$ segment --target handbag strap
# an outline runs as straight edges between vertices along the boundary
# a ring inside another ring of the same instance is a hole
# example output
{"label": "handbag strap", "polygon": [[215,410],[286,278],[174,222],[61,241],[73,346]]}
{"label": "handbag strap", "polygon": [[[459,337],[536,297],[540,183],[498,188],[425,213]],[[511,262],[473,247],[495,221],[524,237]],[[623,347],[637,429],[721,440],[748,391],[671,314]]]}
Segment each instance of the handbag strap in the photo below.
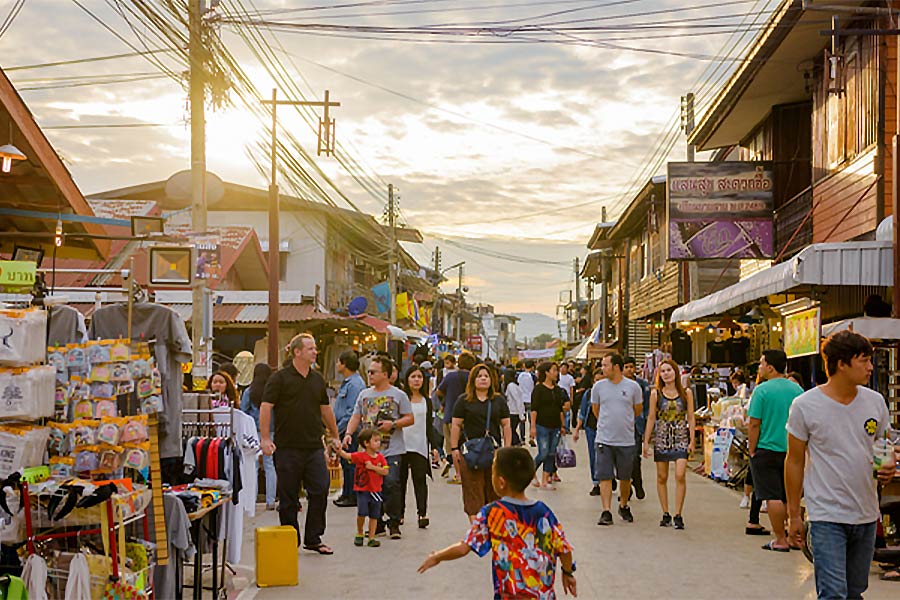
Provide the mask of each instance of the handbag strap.
{"label": "handbag strap", "polygon": [[486,424],[485,437],[489,437],[490,433],[489,428],[490,430],[490,421],[492,402],[493,398],[488,398],[487,402],[488,406]]}

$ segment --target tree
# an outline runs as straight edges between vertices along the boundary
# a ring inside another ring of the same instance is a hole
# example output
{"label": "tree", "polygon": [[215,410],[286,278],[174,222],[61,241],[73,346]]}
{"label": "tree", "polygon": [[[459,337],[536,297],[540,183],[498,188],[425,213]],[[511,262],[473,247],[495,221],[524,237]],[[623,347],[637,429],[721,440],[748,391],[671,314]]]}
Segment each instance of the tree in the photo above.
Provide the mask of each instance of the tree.
{"label": "tree", "polygon": [[548,343],[555,339],[553,335],[548,333],[542,333],[532,338],[530,345],[533,349],[544,349]]}

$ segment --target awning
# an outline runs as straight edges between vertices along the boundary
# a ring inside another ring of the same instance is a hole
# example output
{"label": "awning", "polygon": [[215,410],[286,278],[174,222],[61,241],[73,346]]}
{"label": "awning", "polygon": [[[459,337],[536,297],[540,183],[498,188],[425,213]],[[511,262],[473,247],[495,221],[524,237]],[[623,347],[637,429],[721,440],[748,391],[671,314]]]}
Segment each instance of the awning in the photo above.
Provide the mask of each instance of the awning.
{"label": "awning", "polygon": [[851,330],[873,340],[896,340],[900,339],[900,319],[888,318],[866,317],[857,317],[823,325],[822,328],[822,336],[826,337],[839,331],[847,330]]}
{"label": "awning", "polygon": [[888,241],[857,241],[837,243],[823,243],[810,245],[789,260],[759,272],[729,287],[679,307],[671,315],[670,322],[692,321],[709,316],[722,314],[731,309],[768,296],[786,292],[796,287],[805,285],[854,286],[892,286],[893,282],[892,244]]}

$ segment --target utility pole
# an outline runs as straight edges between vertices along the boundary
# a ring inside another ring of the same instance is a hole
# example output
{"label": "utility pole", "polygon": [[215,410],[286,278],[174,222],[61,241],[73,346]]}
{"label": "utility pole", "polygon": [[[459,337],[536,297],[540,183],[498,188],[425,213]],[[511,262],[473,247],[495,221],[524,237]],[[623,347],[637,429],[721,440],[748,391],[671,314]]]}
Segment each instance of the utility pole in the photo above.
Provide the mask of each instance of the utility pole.
{"label": "utility pole", "polygon": [[434,300],[432,307],[430,328],[433,335],[435,333],[437,320],[437,311],[440,301],[440,279],[442,279],[441,266],[441,255],[440,248],[436,246],[433,254],[434,266],[433,264],[434,271],[438,277],[437,290],[437,294]]}
{"label": "utility pole", "polygon": [[340,102],[331,102],[329,93],[326,89],[324,102],[306,101],[278,100],[277,89],[273,88],[271,101],[261,101],[263,105],[271,106],[271,170],[269,186],[268,211],[269,220],[268,237],[268,261],[269,281],[268,300],[267,363],[276,370],[280,364],[280,351],[278,338],[280,321],[279,310],[280,275],[280,235],[279,212],[279,192],[277,181],[277,106],[281,105],[296,106],[325,107],[325,126],[320,120],[318,146],[320,154],[332,155],[334,150],[333,121],[329,119],[329,107],[340,107]]}
{"label": "utility pole", "polygon": [[[600,314],[600,324],[601,330],[600,342],[605,343],[607,339],[607,309],[608,300],[607,296],[608,292],[608,284],[601,264],[601,286],[600,297],[601,301]],[[606,206],[601,206],[601,222],[606,223],[607,219],[607,213]]]}
{"label": "utility pole", "polygon": [[581,300],[580,271],[580,266],[579,257],[575,257],[574,262],[575,292],[576,308],[575,339],[580,339]]}
{"label": "utility pole", "polygon": [[[202,35],[204,0],[190,0],[189,9],[189,95],[191,130],[191,183],[192,187],[191,216],[192,232],[202,233],[207,231],[207,211],[205,183],[206,176],[205,111],[205,75],[203,39]],[[205,279],[194,277],[192,281],[192,319],[191,323],[192,337],[192,374],[193,388],[198,389],[209,373],[209,353],[204,346],[209,344],[209,340],[203,340],[203,307],[207,297],[205,291],[206,283]]]}
{"label": "utility pole", "polygon": [[395,211],[394,188],[393,184],[388,184],[388,203],[387,212],[389,232],[388,269],[390,295],[389,312],[389,320],[391,324],[396,324],[396,303],[397,287],[395,265],[396,226]]}
{"label": "utility pole", "polygon": [[463,288],[464,264],[459,264],[458,281],[458,287],[457,291],[458,295],[457,335],[457,338],[462,346],[463,342],[463,317],[464,301]]}
{"label": "utility pole", "polygon": [[[694,101],[694,94],[690,92],[681,97],[681,110],[682,128],[687,137],[689,138],[695,126]],[[695,162],[695,148],[692,144],[688,143],[686,149],[686,158],[687,162]]]}

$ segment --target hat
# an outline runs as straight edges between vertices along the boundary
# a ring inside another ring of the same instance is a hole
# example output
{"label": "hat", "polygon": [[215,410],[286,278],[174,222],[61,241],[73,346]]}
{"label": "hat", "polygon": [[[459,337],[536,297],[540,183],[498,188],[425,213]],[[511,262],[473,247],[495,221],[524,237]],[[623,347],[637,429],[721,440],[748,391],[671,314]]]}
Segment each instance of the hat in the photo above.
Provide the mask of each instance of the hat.
{"label": "hat", "polygon": [[421,363],[420,367],[423,369],[431,369],[432,367],[432,363],[429,361],[425,361]]}

